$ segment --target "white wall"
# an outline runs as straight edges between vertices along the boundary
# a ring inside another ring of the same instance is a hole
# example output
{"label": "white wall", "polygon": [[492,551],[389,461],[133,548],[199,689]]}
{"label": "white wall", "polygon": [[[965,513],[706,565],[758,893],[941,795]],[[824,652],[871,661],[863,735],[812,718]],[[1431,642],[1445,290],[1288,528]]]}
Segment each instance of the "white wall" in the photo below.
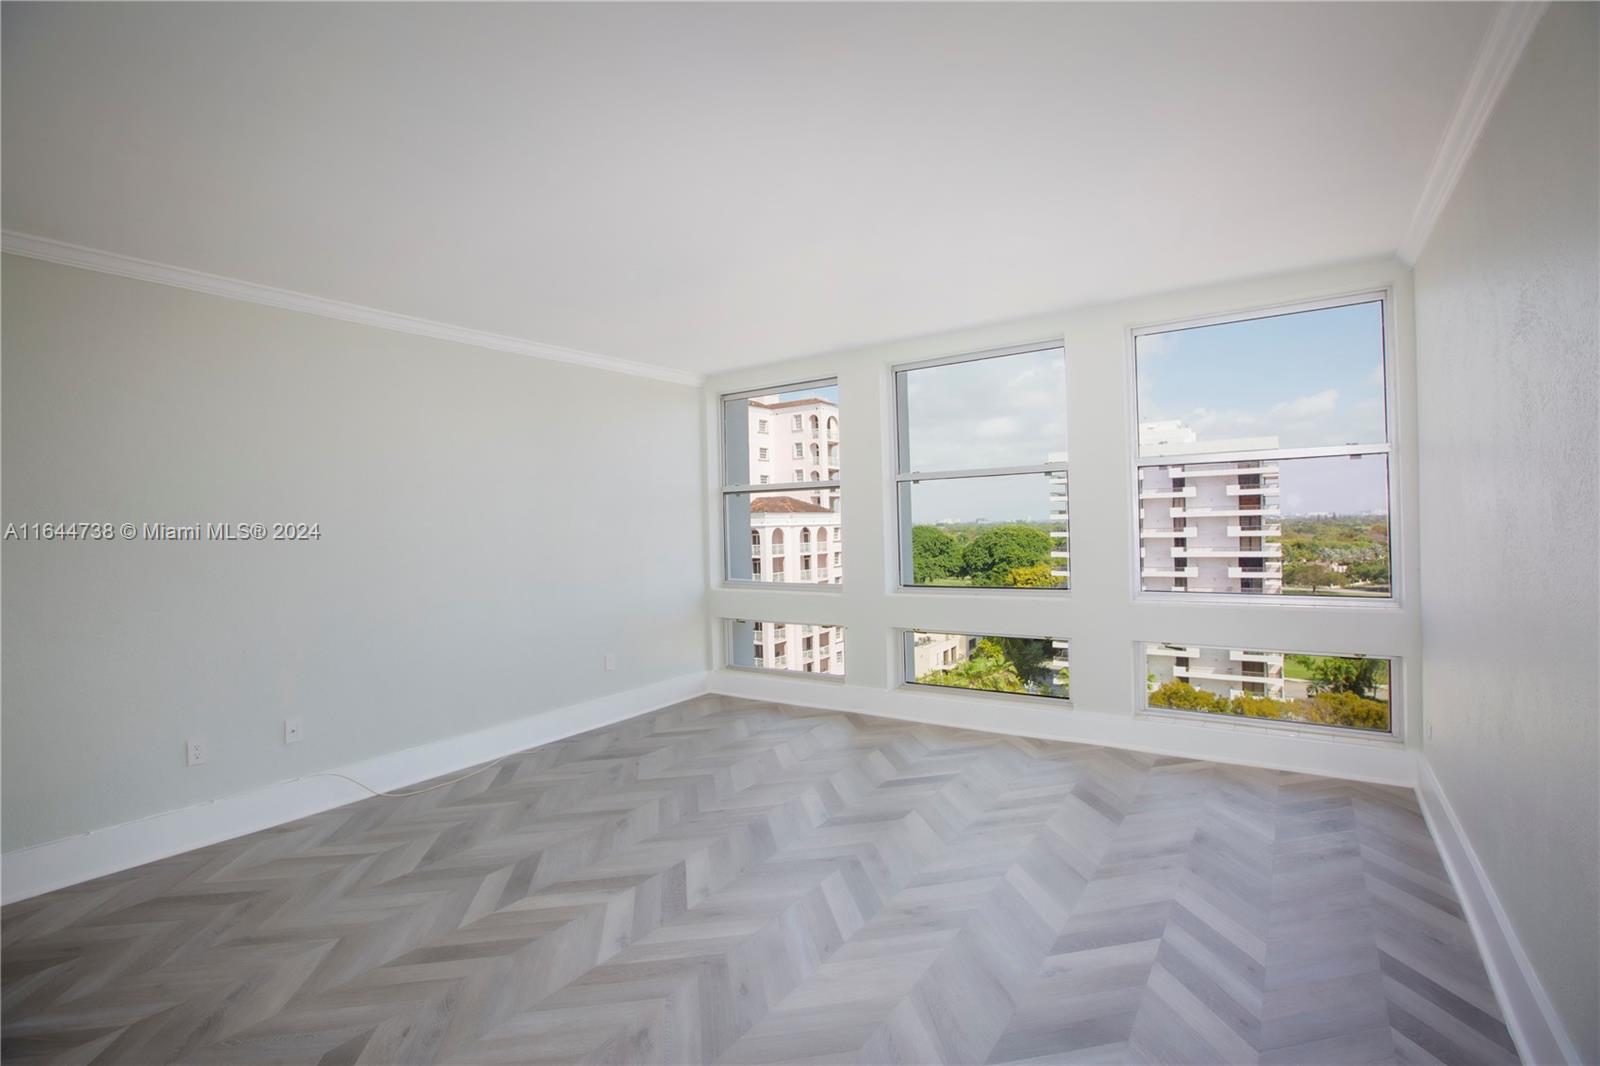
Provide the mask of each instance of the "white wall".
{"label": "white wall", "polygon": [[1600,830],[1600,707],[1597,494],[1597,257],[1600,253],[1600,195],[1597,8],[1591,4],[1556,4],[1549,10],[1526,49],[1416,267],[1423,570],[1423,669],[1427,695],[1425,755],[1584,1061],[1600,1061],[1600,870],[1596,866]]}
{"label": "white wall", "polygon": [[[3,521],[320,521],[322,540],[307,543],[4,543],[3,834],[7,852],[706,668],[700,398],[693,388],[466,347],[9,256],[4,260]],[[186,769],[180,745],[192,735],[210,742],[209,763]],[[302,716],[307,739],[285,747],[282,721]],[[615,673],[602,670],[606,650],[619,653]]]}
{"label": "white wall", "polygon": [[[733,617],[844,625],[849,653],[844,684],[723,670],[712,681],[717,690],[1006,731],[1410,784],[1414,779],[1412,710],[1420,701],[1420,671],[1407,669],[1420,652],[1415,516],[1410,269],[1396,259],[1383,259],[1082,309],[950,334],[801,359],[717,376],[706,385],[705,417],[714,441],[719,394],[837,375],[840,387],[841,485],[847,580],[833,589],[780,586],[737,587],[723,582],[715,457],[707,462],[711,620]],[[1386,288],[1393,290],[1396,515],[1393,532],[1398,601],[1310,605],[1271,598],[1205,604],[1135,596],[1130,331],[1136,327]],[[1067,362],[1072,572],[1070,592],[896,589],[892,366],[1064,337]],[[1145,671],[1136,646],[1143,641],[1392,656],[1400,659],[1397,710],[1402,740],[1320,735],[1231,721],[1203,721],[1142,713]],[[1065,638],[1071,641],[1071,702],[903,688],[896,630],[902,629]],[[713,631],[715,653],[724,651],[720,633]]]}

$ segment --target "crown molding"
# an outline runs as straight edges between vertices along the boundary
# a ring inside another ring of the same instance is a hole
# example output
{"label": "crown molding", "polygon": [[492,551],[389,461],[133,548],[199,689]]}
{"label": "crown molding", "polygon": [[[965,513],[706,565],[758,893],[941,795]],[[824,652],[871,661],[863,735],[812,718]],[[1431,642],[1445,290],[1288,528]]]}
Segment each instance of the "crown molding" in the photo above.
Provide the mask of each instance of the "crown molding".
{"label": "crown molding", "polygon": [[1499,4],[1452,117],[1434,157],[1421,196],[1397,253],[1409,265],[1414,265],[1455,188],[1498,101],[1548,4],[1545,0],[1513,0]]}
{"label": "crown molding", "polygon": [[690,386],[700,386],[704,378],[698,374],[410,316],[95,249],[42,237],[6,230],[0,236],[0,247],[5,253],[348,322],[487,349]]}

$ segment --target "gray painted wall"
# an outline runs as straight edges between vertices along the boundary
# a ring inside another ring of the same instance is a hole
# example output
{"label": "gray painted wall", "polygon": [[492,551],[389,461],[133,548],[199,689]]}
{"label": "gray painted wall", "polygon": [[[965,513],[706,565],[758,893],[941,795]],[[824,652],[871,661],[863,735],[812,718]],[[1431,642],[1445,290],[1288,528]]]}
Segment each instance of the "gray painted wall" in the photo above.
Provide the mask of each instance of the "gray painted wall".
{"label": "gray painted wall", "polygon": [[1600,827],[1600,708],[1597,498],[1597,258],[1600,254],[1600,193],[1597,7],[1554,4],[1538,28],[1416,268],[1421,484],[1424,678],[1427,756],[1548,992],[1587,1062],[1600,1060],[1600,875],[1596,864]]}
{"label": "gray painted wall", "polygon": [[[92,520],[183,523],[228,520],[321,522],[322,540],[304,543],[9,543],[4,544],[3,848],[13,850],[706,668],[700,398],[695,389],[394,333],[9,256],[4,257],[3,506],[5,522]],[[191,735],[210,742],[209,763],[186,769],[181,744]],[[282,721],[303,716],[307,739],[285,747]],[[606,650],[619,653],[615,673],[602,670]]]}

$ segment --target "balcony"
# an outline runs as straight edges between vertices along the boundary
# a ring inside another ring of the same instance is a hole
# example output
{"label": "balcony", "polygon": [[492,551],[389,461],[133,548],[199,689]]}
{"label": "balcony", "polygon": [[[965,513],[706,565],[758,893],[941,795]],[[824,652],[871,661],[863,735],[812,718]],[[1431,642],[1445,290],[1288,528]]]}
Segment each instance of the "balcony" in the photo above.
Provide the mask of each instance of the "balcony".
{"label": "balcony", "polygon": [[1229,660],[1235,662],[1241,662],[1258,663],[1281,667],[1283,662],[1283,655],[1279,653],[1273,653],[1253,652],[1235,649],[1229,651]]}
{"label": "balcony", "polygon": [[1173,569],[1152,567],[1142,568],[1141,573],[1142,577],[1165,578],[1197,578],[1199,574],[1199,567],[1189,566],[1191,567],[1177,568]]}
{"label": "balcony", "polygon": [[1280,488],[1275,485],[1248,486],[1230,485],[1225,487],[1226,494],[1233,497],[1248,496],[1280,496]]}
{"label": "balcony", "polygon": [[1142,491],[1138,497],[1142,500],[1152,500],[1194,498],[1197,494],[1197,489],[1191,486],[1177,489]]}
{"label": "balcony", "polygon": [[1281,535],[1281,525],[1270,525],[1254,528],[1237,525],[1229,525],[1226,530],[1227,535],[1233,537],[1277,537]]}
{"label": "balcony", "polygon": [[1198,531],[1194,529],[1184,528],[1186,529],[1156,529],[1140,530],[1140,539],[1184,539]]}
{"label": "balcony", "polygon": [[1280,545],[1272,545],[1262,549],[1241,549],[1224,547],[1212,548],[1189,547],[1174,545],[1171,549],[1171,554],[1175,557],[1200,558],[1278,559],[1282,557],[1282,549]]}
{"label": "balcony", "polygon": [[814,579],[814,571],[807,569],[801,569],[798,580],[802,583],[812,582]]}
{"label": "balcony", "polygon": [[1194,658],[1199,656],[1199,647],[1190,647],[1158,645],[1148,647],[1145,653],[1149,656],[1184,658]]}
{"label": "balcony", "polygon": [[1276,580],[1281,580],[1281,567],[1276,566],[1250,567],[1236,567],[1228,567],[1228,577],[1238,579],[1256,578],[1261,579],[1270,578]]}
{"label": "balcony", "polygon": [[1179,665],[1174,665],[1174,676],[1182,679],[1209,680],[1224,682],[1257,683],[1265,685],[1269,690],[1279,691],[1283,690],[1284,678],[1204,669]]}
{"label": "balcony", "polygon": [[1070,578],[1070,570],[1062,568],[1052,568],[1051,573],[1051,577],[1065,580]]}
{"label": "balcony", "polygon": [[1196,478],[1213,477],[1262,476],[1275,476],[1279,474],[1279,467],[1275,464],[1261,466],[1232,466],[1221,469],[1187,469],[1183,467],[1169,467],[1167,471],[1168,475],[1175,478],[1181,477],[1187,480]]}
{"label": "balcony", "polygon": [[770,667],[778,669],[784,669],[787,665],[787,657],[783,655],[773,657],[770,663]]}
{"label": "balcony", "polygon": [[1234,518],[1258,516],[1275,518],[1280,516],[1280,509],[1275,506],[1256,508],[1210,508],[1172,509],[1172,517],[1199,518],[1232,517]]}

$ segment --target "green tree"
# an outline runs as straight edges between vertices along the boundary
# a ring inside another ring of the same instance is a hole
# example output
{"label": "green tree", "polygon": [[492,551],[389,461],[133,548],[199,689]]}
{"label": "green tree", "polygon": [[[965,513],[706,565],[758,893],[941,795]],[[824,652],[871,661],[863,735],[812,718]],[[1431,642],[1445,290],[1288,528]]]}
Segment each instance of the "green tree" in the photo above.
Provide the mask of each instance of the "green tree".
{"label": "green tree", "polygon": [[1386,555],[1378,558],[1358,561],[1350,564],[1347,573],[1350,579],[1358,582],[1376,584],[1387,584],[1390,579],[1389,561]]}
{"label": "green tree", "polygon": [[917,678],[919,683],[941,686],[1004,692],[1021,693],[1026,691],[1026,686],[1016,667],[1006,656],[997,641],[986,638],[979,641],[970,657],[965,661],[945,670],[931,671]]}
{"label": "green tree", "polygon": [[1149,705],[1156,707],[1206,711],[1214,713],[1229,713],[1228,700],[1204,690],[1198,689],[1183,681],[1172,680],[1163,683],[1149,695]]}
{"label": "green tree", "polygon": [[917,583],[930,583],[956,574],[961,569],[961,549],[956,539],[937,527],[926,525],[913,526],[912,535],[912,550],[914,577]]}
{"label": "green tree", "polygon": [[981,533],[966,546],[962,554],[963,569],[971,576],[974,585],[1001,587],[1010,571],[1049,563],[1050,538],[1043,530],[1021,524],[1009,524],[994,527]]}
{"label": "green tree", "polygon": [[1344,583],[1341,575],[1325,564],[1307,561],[1290,563],[1284,567],[1283,579],[1285,584],[1300,587],[1309,587],[1314,592],[1320,587],[1328,587]]}
{"label": "green tree", "polygon": [[1046,640],[1022,638],[998,637],[993,640],[1000,654],[1011,663],[1020,677],[1026,682],[1043,672],[1045,663],[1052,655],[1050,644]]}
{"label": "green tree", "polygon": [[1052,573],[1052,566],[1047,563],[1040,563],[1033,566],[1014,568],[1005,575],[1004,585],[1008,587],[1031,588],[1048,588],[1057,586],[1057,579]]}
{"label": "green tree", "polygon": [[1390,713],[1387,703],[1348,692],[1318,692],[1306,700],[1296,702],[1296,707],[1304,710],[1301,720],[1316,724],[1382,731],[1390,729]]}
{"label": "green tree", "polygon": [[1310,689],[1312,693],[1348,693],[1363,697],[1371,697],[1375,692],[1382,660],[1362,657],[1317,657],[1312,664]]}

